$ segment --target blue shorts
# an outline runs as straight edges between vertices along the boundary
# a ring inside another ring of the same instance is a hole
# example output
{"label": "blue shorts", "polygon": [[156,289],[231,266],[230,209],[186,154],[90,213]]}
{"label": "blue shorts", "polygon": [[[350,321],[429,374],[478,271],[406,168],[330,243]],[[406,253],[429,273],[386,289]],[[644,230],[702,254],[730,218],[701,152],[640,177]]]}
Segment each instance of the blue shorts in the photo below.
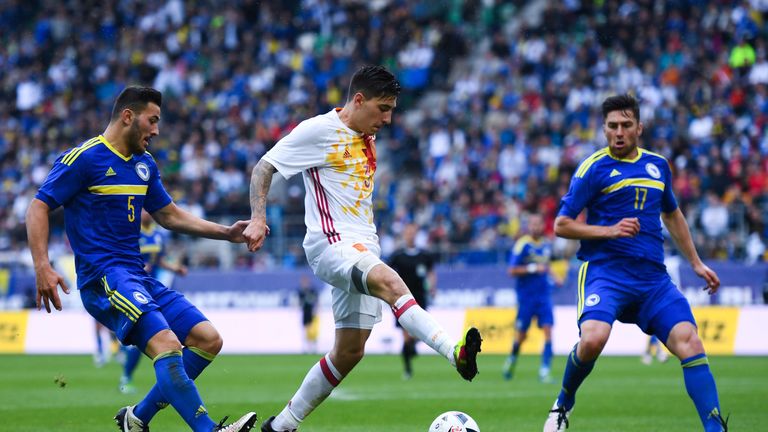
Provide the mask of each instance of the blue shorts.
{"label": "blue shorts", "polygon": [[647,334],[657,336],[664,344],[673,326],[680,322],[696,323],[687,300],[672,282],[663,265],[644,260],[614,260],[583,263],[578,272],[578,304],[577,308],[579,327],[584,320],[598,320],[612,324],[616,320],[626,323],[635,323]]}
{"label": "blue shorts", "polygon": [[[208,319],[180,293],[166,287],[143,271],[130,271],[123,269],[111,269],[101,278],[82,287],[80,293],[84,307],[95,319],[114,332],[123,345],[137,345],[143,352],[150,338],[162,330],[171,329],[183,345],[190,331],[195,325]],[[153,319],[133,331],[136,324],[144,315],[154,311],[160,312],[162,317]]]}
{"label": "blue shorts", "polygon": [[546,325],[552,326],[554,322],[553,315],[553,308],[551,300],[547,299],[542,299],[535,301],[525,301],[519,303],[515,327],[517,331],[527,331],[530,327],[534,315],[537,319],[538,327],[541,328]]}

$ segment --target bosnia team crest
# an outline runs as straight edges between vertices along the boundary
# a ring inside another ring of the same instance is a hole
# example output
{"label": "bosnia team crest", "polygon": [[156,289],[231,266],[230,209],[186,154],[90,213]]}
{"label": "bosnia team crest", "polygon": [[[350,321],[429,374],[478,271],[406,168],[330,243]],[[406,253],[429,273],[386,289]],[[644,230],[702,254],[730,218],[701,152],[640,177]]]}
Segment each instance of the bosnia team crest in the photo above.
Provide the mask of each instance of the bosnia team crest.
{"label": "bosnia team crest", "polygon": [[145,295],[144,295],[140,292],[134,292],[133,295],[134,298],[139,302],[143,304],[147,304],[149,301]]}
{"label": "bosnia team crest", "polygon": [[598,294],[590,294],[592,295],[588,296],[585,302],[586,306],[593,306],[599,303],[600,302],[600,298]]}
{"label": "bosnia team crest", "polygon": [[137,174],[142,180],[147,181],[149,180],[150,172],[148,167],[144,162],[140,162],[135,165],[135,170]]}
{"label": "bosnia team crest", "polygon": [[655,165],[649,162],[650,163],[647,163],[645,167],[648,174],[655,179],[659,179],[661,176],[661,174],[658,167]]}

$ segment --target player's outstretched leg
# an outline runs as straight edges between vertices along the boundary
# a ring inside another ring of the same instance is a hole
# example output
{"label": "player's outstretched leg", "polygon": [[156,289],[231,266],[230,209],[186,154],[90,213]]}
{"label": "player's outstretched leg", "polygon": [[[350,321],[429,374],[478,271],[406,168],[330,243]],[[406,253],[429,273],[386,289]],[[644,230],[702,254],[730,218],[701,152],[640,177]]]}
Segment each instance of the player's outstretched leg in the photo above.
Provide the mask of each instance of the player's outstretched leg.
{"label": "player's outstretched leg", "polygon": [[419,306],[411,294],[406,294],[397,299],[392,307],[396,318],[404,329],[417,338],[448,359],[450,363],[456,367],[460,375],[465,379],[471,381],[478,372],[476,360],[477,355],[481,350],[482,339],[478,330],[474,327],[467,330],[463,338],[457,343],[453,342],[439,323],[427,312]]}
{"label": "player's outstretched leg", "polygon": [[289,402],[278,415],[267,420],[262,426],[262,431],[292,431],[298,429],[300,423],[318,406],[323,402],[340,383],[344,377],[338,370],[331,361],[330,354],[326,354],[308,372],[299,388]]}
{"label": "player's outstretched leg", "polygon": [[[158,411],[168,406],[168,402],[157,383],[143,399],[134,408],[134,413],[144,424],[148,424]],[[215,359],[216,355],[202,350],[195,347],[184,347],[182,351],[182,358],[185,370],[189,378],[194,381],[213,360]]]}
{"label": "player's outstretched leg", "polygon": [[686,389],[695,406],[705,432],[721,432],[727,430],[727,422],[721,415],[718,393],[716,386],[703,345],[700,339],[688,304],[684,300],[667,308],[666,311],[675,311],[676,306],[678,310],[677,316],[687,315],[687,320],[678,322],[673,326],[666,340],[660,338],[666,345],[681,361]]}
{"label": "player's outstretched leg", "polygon": [[580,360],[577,354],[579,344],[576,344],[569,356],[563,378],[561,391],[552,409],[549,414],[544,426],[544,432],[560,432],[565,430],[568,426],[568,419],[573,409],[575,402],[575,394],[579,387],[592,370],[596,360],[588,361]]}
{"label": "player's outstretched leg", "polygon": [[709,367],[708,360],[706,354],[703,353],[690,357],[681,361],[686,389],[696,408],[702,423],[706,432],[720,432],[727,431],[727,419],[723,419],[721,415],[718,395],[714,378]]}

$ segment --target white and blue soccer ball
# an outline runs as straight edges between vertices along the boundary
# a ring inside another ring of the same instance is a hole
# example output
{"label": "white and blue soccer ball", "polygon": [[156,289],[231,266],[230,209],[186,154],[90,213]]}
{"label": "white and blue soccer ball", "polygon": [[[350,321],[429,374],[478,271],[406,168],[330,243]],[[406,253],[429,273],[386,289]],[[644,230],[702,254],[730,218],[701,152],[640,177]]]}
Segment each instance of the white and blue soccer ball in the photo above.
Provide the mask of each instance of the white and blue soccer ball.
{"label": "white and blue soccer ball", "polygon": [[449,411],[439,415],[432,423],[428,432],[480,432],[479,426],[477,424],[468,414],[458,411]]}

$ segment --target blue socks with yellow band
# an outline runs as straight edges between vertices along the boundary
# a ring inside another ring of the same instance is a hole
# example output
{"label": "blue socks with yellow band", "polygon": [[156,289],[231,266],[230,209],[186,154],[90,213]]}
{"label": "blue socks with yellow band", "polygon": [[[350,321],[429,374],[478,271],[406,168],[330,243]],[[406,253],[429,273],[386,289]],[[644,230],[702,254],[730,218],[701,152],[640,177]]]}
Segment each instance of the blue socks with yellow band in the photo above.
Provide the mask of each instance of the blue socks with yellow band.
{"label": "blue socks with yellow band", "polygon": [[[146,426],[157,413],[161,409],[165,408],[169,402],[166,398],[158,385],[155,385],[140,403],[134,407],[134,413]],[[195,347],[185,347],[182,352],[182,357],[183,365],[187,375],[191,380],[195,380],[202,372],[214,359],[215,355],[199,349]]]}
{"label": "blue socks with yellow band", "polygon": [[686,389],[690,398],[694,403],[699,416],[706,432],[720,432],[724,430],[720,420],[720,408],[717,390],[714,378],[709,367],[708,360],[705,353],[701,353],[681,361]]}
{"label": "blue socks with yellow band", "polygon": [[[163,400],[171,404],[193,431],[199,431],[210,432],[216,425],[210,418],[195,385],[185,370],[185,363],[182,358],[182,352],[174,350],[159,354],[153,361],[157,379],[157,384],[150,393],[157,389],[159,394],[164,395]],[[146,398],[137,407],[143,404],[157,406]],[[147,424],[149,420],[136,413],[137,417]]]}
{"label": "blue socks with yellow band", "polygon": [[562,388],[557,401],[557,406],[563,406],[569,411],[575,403],[575,394],[579,387],[592,370],[595,364],[595,360],[587,362],[579,360],[577,353],[578,344],[576,344],[570,354],[567,363],[562,383]]}

